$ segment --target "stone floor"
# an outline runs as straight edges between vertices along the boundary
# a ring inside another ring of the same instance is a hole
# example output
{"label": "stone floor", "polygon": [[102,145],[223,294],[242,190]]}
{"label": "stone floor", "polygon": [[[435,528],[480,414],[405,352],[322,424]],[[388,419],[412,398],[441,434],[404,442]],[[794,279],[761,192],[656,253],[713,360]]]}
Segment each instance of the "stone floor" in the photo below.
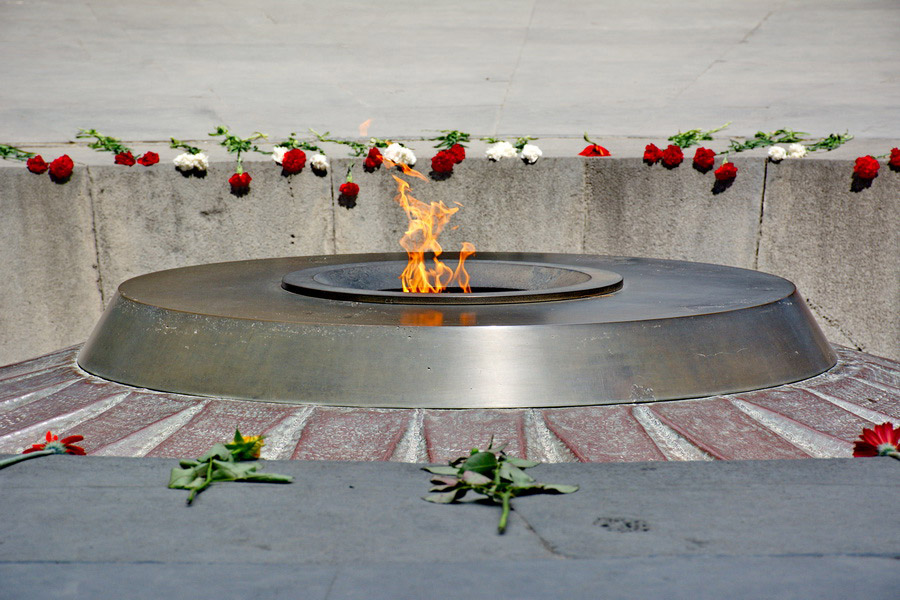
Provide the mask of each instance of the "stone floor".
{"label": "stone floor", "polygon": [[535,409],[482,409],[460,410],[359,408],[287,404],[189,396],[140,389],[100,379],[82,371],[75,363],[76,347],[33,360],[0,368],[0,452],[17,452],[40,439],[48,428],[59,434],[85,435],[84,447],[89,454],[105,456],[188,458],[200,455],[214,442],[229,437],[238,425],[246,434],[266,434],[268,442],[262,457],[271,459],[440,462],[456,457],[474,446],[486,446],[491,438],[506,445],[509,452],[543,462],[597,462],[736,459],[826,458],[851,456],[852,443],[864,428],[888,420],[900,421],[900,363],[837,347],[840,363],[822,375],[796,383],[758,391],[697,399],[617,405]]}

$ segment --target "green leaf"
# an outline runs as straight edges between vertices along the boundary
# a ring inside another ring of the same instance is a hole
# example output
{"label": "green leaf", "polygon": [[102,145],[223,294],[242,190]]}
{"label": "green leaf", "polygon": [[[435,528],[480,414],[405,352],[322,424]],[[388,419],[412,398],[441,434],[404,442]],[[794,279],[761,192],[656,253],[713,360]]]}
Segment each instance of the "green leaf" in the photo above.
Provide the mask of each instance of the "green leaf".
{"label": "green leaf", "polygon": [[522,470],[506,461],[503,461],[500,466],[500,477],[512,481],[515,485],[520,486],[527,485],[535,482],[535,479],[531,477]]}
{"label": "green leaf", "polygon": [[493,474],[498,465],[497,456],[492,452],[482,451],[478,451],[468,457],[461,466],[464,471],[470,471],[484,475]]}
{"label": "green leaf", "polygon": [[188,468],[184,469],[174,468],[171,471],[168,487],[172,489],[189,489],[188,485],[197,478],[204,479],[204,477],[200,475],[200,470],[205,471],[205,466],[201,468]]}
{"label": "green leaf", "polygon": [[0,157],[7,159],[11,159],[25,161],[36,154],[34,153],[28,152],[12,146],[0,144]]}
{"label": "green leaf", "polygon": [[252,473],[243,479],[250,482],[269,483],[292,483],[294,479],[290,476],[271,473]]}
{"label": "green leaf", "polygon": [[441,503],[448,504],[456,501],[464,496],[467,490],[464,488],[459,488],[449,492],[438,494],[434,494],[424,497],[423,500],[435,503]]}
{"label": "green leaf", "polygon": [[231,456],[230,451],[226,448],[224,444],[216,443],[203,455],[197,459],[200,462],[206,462],[213,458],[221,460],[229,460]]}
{"label": "green leaf", "polygon": [[446,466],[438,466],[434,467],[423,467],[422,470],[438,475],[444,475],[455,476],[459,474],[459,469],[454,467]]}
{"label": "green leaf", "polygon": [[471,485],[487,485],[492,483],[492,479],[474,471],[466,470],[461,474],[461,480]]}
{"label": "green leaf", "polygon": [[505,457],[505,461],[516,467],[523,468],[521,469],[534,467],[542,463],[536,461],[532,461],[515,457]]}
{"label": "green leaf", "polygon": [[549,491],[553,491],[564,494],[573,493],[579,490],[579,485],[552,484],[541,484],[542,489]]}

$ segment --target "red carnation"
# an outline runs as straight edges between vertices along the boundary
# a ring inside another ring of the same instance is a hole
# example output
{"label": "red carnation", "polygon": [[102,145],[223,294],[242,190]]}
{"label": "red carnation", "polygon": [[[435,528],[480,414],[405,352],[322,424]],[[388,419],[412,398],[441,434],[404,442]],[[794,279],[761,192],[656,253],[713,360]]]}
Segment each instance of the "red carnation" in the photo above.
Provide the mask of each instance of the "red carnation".
{"label": "red carnation", "polygon": [[579,154],[580,156],[593,157],[605,157],[610,156],[610,152],[605,148],[599,145],[595,144],[590,144],[583,149]]}
{"label": "red carnation", "polygon": [[460,144],[455,144],[446,151],[451,157],[457,165],[465,160],[466,156],[465,148]]}
{"label": "red carnation", "polygon": [[654,164],[661,159],[662,155],[661,151],[656,145],[651,143],[646,146],[643,156],[644,161],[650,164]]}
{"label": "red carnation", "polygon": [[292,149],[284,153],[282,164],[282,168],[285,173],[290,174],[298,174],[305,166],[307,157],[304,151],[300,149]]}
{"label": "red carnation", "polygon": [[240,173],[235,173],[230,177],[228,181],[232,188],[232,192],[237,194],[245,192],[249,190],[249,186],[252,179],[248,173],[244,172]]}
{"label": "red carnation", "polygon": [[900,168],[900,148],[892,148],[889,159],[888,164],[892,167],[896,168]]}
{"label": "red carnation", "polygon": [[369,151],[364,163],[364,168],[371,171],[376,169],[382,165],[384,159],[380,151],[377,147],[372,147]]}
{"label": "red carnation", "polygon": [[853,171],[856,176],[861,179],[871,180],[877,176],[880,166],[878,162],[874,157],[868,155],[866,156],[858,157],[856,160]]}
{"label": "red carnation", "polygon": [[150,166],[159,162],[159,156],[156,152],[149,151],[137,159],[137,164],[138,163],[144,166]]}
{"label": "red carnation", "polygon": [[43,159],[41,155],[37,155],[33,157],[27,159],[27,169],[31,172],[37,174],[41,174],[47,171],[48,165]]}
{"label": "red carnation", "polygon": [[448,151],[442,150],[435,155],[431,160],[432,169],[435,173],[444,174],[452,173],[454,166],[456,162],[452,153]]}
{"label": "red carnation", "polygon": [[62,454],[64,453],[76,455],[85,455],[84,449],[73,444],[81,441],[85,438],[80,435],[73,435],[59,440],[57,435],[53,435],[51,431],[47,431],[45,438],[46,443],[34,444],[23,451],[23,454],[42,451],[51,451],[57,454]]}
{"label": "red carnation", "polygon": [[340,193],[347,198],[355,199],[358,194],[360,190],[359,186],[355,183],[349,181],[342,184],[339,188]]}
{"label": "red carnation", "polygon": [[65,182],[71,175],[74,168],[74,164],[72,160],[69,156],[64,154],[51,162],[49,166],[49,172],[52,179],[58,182]]}
{"label": "red carnation", "polygon": [[131,152],[129,151],[125,152],[116,154],[115,159],[115,164],[119,164],[127,166],[133,166],[136,162]]}
{"label": "red carnation", "polygon": [[683,152],[680,147],[673,145],[668,145],[666,149],[662,151],[661,156],[662,163],[667,167],[675,167],[680,165],[683,160]]}
{"label": "red carnation", "polygon": [[706,170],[710,169],[714,164],[715,160],[715,151],[701,147],[697,149],[693,159],[693,162],[699,169]]}
{"label": "red carnation", "polygon": [[728,181],[735,178],[738,170],[736,166],[733,163],[727,162],[721,165],[714,173],[715,177],[718,181]]}
{"label": "red carnation", "polygon": [[894,429],[892,422],[886,422],[880,425],[876,425],[873,429],[864,428],[859,440],[855,442],[854,447],[853,456],[858,457],[881,456],[893,453],[895,456],[900,448],[900,427]]}

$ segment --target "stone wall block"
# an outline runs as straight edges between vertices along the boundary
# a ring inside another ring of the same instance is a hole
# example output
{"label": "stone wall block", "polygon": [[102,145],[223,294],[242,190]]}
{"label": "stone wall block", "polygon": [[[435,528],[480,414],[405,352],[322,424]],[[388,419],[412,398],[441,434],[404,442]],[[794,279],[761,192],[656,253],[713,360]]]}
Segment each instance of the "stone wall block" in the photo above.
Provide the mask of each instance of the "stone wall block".
{"label": "stone wall block", "polygon": [[307,166],[301,173],[287,177],[281,174],[281,168],[270,161],[245,162],[245,170],[253,176],[249,192],[242,196],[233,195],[227,180],[233,172],[233,163],[213,163],[205,177],[184,176],[170,165],[157,165],[149,168],[113,166],[91,167],[92,190],[97,218],[97,232],[104,297],[108,300],[120,283],[132,277],[157,270],[204,263],[296,255],[333,253],[333,228],[329,175],[317,176]]}
{"label": "stone wall block", "polygon": [[759,252],[759,269],[788,278],[796,284],[831,341],[859,348],[864,351],[897,359],[900,355],[900,277],[897,270],[900,253],[900,173],[882,164],[879,174],[868,187],[854,187],[852,176],[853,161],[817,160],[804,159],[800,161],[786,161],[768,166],[764,216]]}
{"label": "stone wall block", "polygon": [[62,184],[53,183],[47,174],[37,175],[29,172],[23,167],[0,169],[0,277],[3,283],[0,287],[0,364],[12,363],[84,341],[100,315],[102,306],[99,289],[90,202],[87,190],[87,172],[77,166],[69,182]]}
{"label": "stone wall block", "polygon": [[764,162],[758,158],[732,157],[739,172],[729,187],[718,186],[713,171],[701,173],[692,166],[693,148],[685,150],[685,161],[678,167],[667,169],[660,163],[648,165],[638,158],[613,158],[585,159],[587,215],[585,253],[676,259],[713,263],[746,268],[753,268],[762,194]]}

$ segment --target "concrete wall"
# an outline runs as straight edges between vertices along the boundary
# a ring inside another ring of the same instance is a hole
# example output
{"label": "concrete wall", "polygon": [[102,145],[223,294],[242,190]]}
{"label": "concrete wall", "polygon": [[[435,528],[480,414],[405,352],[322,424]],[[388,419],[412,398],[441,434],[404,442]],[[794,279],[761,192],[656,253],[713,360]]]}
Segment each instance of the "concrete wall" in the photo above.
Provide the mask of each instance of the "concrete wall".
{"label": "concrete wall", "polygon": [[[455,250],[464,239],[482,250],[523,250],[630,255],[693,260],[759,269],[786,277],[798,285],[832,342],[900,359],[900,273],[900,173],[884,167],[869,188],[851,189],[852,161],[812,159],[768,165],[762,157],[735,157],[740,173],[729,189],[715,189],[713,173],[699,173],[687,160],[676,169],[645,165],[639,158],[545,157],[532,166],[513,159],[492,163],[481,158],[466,160],[448,179],[423,182],[412,178],[413,194],[425,201],[437,200],[464,205],[441,240],[447,250]],[[0,364],[18,361],[85,340],[116,287],[130,277],[157,270],[207,262],[292,255],[401,250],[396,242],[405,228],[405,216],[393,201],[397,185],[384,169],[364,174],[355,160],[354,179],[363,188],[353,208],[340,205],[338,196],[350,159],[334,159],[328,176],[319,177],[308,168],[287,178],[271,162],[245,163],[254,177],[249,195],[233,197],[226,182],[232,164],[215,162],[206,178],[185,177],[164,163],[148,169],[95,164],[77,168],[71,182],[61,185],[20,168],[0,168]],[[427,174],[427,158],[418,167]]]}

